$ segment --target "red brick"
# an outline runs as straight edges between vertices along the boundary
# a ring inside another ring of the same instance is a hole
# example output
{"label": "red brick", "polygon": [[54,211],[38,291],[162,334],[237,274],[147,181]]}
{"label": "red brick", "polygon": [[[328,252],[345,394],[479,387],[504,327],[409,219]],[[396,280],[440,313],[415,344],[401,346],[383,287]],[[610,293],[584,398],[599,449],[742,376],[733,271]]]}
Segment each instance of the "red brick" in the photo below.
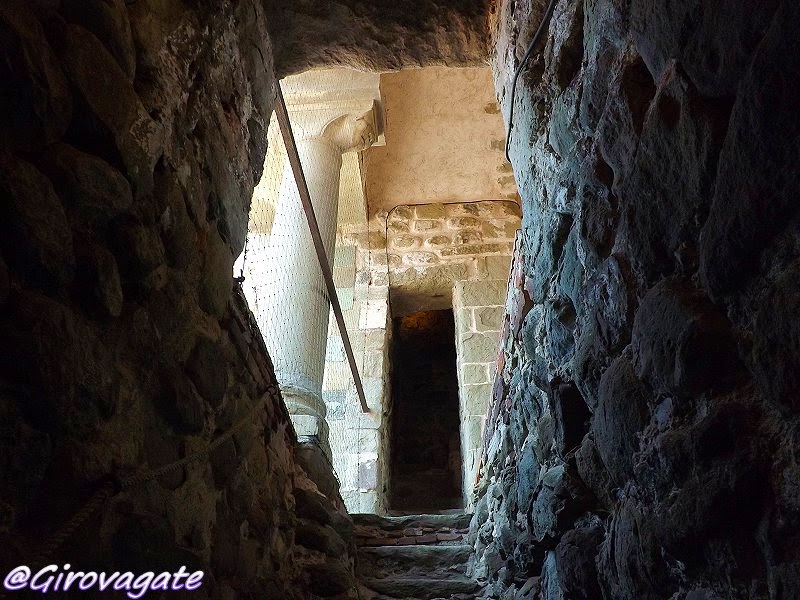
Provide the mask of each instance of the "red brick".
{"label": "red brick", "polygon": [[433,534],[427,534],[429,535],[416,536],[416,544],[429,544],[437,542],[437,535]]}
{"label": "red brick", "polygon": [[437,533],[436,538],[440,541],[456,541],[462,539],[462,535],[454,533]]}
{"label": "red brick", "polygon": [[413,545],[417,542],[415,537],[400,537],[402,538],[397,538],[395,541],[396,545]]}

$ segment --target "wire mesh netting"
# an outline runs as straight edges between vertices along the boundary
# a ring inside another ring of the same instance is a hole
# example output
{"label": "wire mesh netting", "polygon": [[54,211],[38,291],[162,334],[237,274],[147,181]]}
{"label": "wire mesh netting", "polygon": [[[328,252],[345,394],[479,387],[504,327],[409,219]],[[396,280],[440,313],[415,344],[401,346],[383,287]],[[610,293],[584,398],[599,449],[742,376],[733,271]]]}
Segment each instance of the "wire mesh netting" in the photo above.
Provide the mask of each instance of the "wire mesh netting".
{"label": "wire mesh netting", "polygon": [[[306,392],[309,397],[320,396],[328,322],[329,300],[294,176],[291,170],[283,140],[272,132],[277,129],[277,120],[273,118],[269,133],[271,145],[265,164],[264,173],[253,197],[246,248],[241,260],[245,292],[271,354],[279,382],[284,391],[291,388]],[[316,407],[317,411],[324,415],[324,407]]]}
{"label": "wire mesh netting", "polygon": [[[297,184],[277,119],[273,113],[267,133],[268,147],[262,177],[253,194],[245,249],[234,265],[234,274],[243,276],[243,289],[271,355],[279,382],[291,413],[325,417],[326,409],[322,397],[324,379],[326,388],[350,389],[353,377],[344,354],[344,347],[331,311],[328,294]],[[358,88],[361,82],[344,80],[340,72],[318,71],[284,79],[282,87],[297,147],[321,236],[333,273],[348,329],[354,328],[352,307],[355,278],[355,248],[344,244],[341,234],[337,243],[337,226],[364,221],[366,214],[356,151],[371,141],[359,120],[369,105],[369,94]],[[326,348],[329,364],[326,370]]]}

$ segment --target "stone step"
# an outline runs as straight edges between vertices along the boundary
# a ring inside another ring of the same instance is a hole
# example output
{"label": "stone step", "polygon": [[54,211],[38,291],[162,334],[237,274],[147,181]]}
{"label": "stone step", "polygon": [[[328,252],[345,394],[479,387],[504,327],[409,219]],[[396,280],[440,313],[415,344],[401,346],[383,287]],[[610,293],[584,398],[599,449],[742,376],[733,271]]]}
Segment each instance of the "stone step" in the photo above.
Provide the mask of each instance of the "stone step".
{"label": "stone step", "polygon": [[371,578],[360,578],[362,586],[373,594],[363,594],[364,600],[392,599],[415,600],[434,600],[439,599],[456,600],[465,600],[474,599],[479,589],[478,584],[473,580],[464,576],[444,579],[405,577],[375,579]]}
{"label": "stone step", "polygon": [[362,600],[398,599],[409,600],[474,600],[480,588],[477,583],[466,575],[468,563],[472,554],[472,548],[464,543],[471,518],[467,513],[452,514],[426,514],[383,517],[372,514],[353,514],[353,531],[358,547],[357,576],[363,589]]}
{"label": "stone step", "polygon": [[406,529],[398,532],[374,531],[366,532],[362,530],[355,531],[357,547],[411,546],[422,545],[452,546],[463,544],[467,536],[466,532],[462,533],[453,533],[451,529],[444,532],[424,533],[422,529]]}
{"label": "stone step", "polygon": [[357,573],[358,577],[381,578],[391,578],[396,576],[443,579],[457,578],[465,575],[472,550],[469,545],[447,546],[433,546],[420,545],[416,546],[399,546],[363,547],[358,549]]}
{"label": "stone step", "polygon": [[389,531],[397,531],[412,528],[418,528],[435,530],[444,529],[468,529],[472,515],[463,513],[451,514],[427,514],[400,516],[392,516],[384,517],[373,514],[359,513],[351,515],[355,527],[371,528]]}

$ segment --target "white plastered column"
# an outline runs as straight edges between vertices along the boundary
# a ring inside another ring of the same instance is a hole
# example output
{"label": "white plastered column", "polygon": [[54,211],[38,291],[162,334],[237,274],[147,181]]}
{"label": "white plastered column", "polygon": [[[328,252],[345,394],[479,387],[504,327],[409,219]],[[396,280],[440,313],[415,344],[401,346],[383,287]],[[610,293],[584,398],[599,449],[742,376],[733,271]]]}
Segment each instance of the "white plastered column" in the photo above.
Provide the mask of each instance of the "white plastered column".
{"label": "white plastered column", "polygon": [[[261,328],[271,352],[278,381],[299,439],[315,439],[329,456],[328,428],[322,391],[330,300],[291,169],[287,161],[284,172],[275,220],[272,229],[268,254],[271,264],[276,265],[269,283],[272,304],[267,309]],[[371,101],[372,108],[363,114],[341,114],[327,121],[320,131],[310,119],[305,120],[296,114],[296,145],[327,257],[331,261],[334,255],[338,212],[340,180],[343,153],[364,150],[376,142],[380,127],[379,105]],[[321,114],[318,109],[311,117],[318,120]]]}

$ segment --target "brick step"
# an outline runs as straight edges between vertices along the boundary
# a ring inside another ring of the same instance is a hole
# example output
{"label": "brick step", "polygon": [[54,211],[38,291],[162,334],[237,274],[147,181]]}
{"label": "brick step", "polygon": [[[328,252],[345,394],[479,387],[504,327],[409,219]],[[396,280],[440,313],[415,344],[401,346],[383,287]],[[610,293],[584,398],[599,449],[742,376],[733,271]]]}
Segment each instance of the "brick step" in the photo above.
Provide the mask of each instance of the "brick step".
{"label": "brick step", "polygon": [[471,515],[461,514],[429,514],[383,517],[372,514],[353,514],[353,530],[358,548],[357,575],[360,582],[363,600],[397,599],[412,600],[474,600],[481,587],[466,575],[473,548],[465,543]]}
{"label": "brick step", "polygon": [[428,546],[451,546],[463,544],[466,539],[466,533],[453,533],[449,531],[436,533],[424,533],[418,534],[406,531],[395,537],[389,532],[384,532],[376,534],[367,533],[363,534],[355,533],[356,545],[360,547],[409,546],[421,545]]}
{"label": "brick step", "polygon": [[372,579],[373,578],[361,578],[363,600],[378,600],[382,599],[403,600],[435,600],[439,599],[454,600],[473,600],[480,588],[475,581],[465,576],[445,579],[405,577]]}
{"label": "brick step", "polygon": [[365,513],[351,514],[354,525],[358,527],[381,529],[387,531],[395,531],[410,528],[426,528],[436,530],[443,528],[452,529],[468,529],[472,515],[463,513],[449,514],[426,514],[399,516],[381,516]]}
{"label": "brick step", "polygon": [[393,578],[398,576],[419,578],[430,577],[441,579],[459,578],[465,575],[472,550],[469,545],[447,546],[400,546],[366,547],[359,548],[356,572],[359,577],[378,578]]}
{"label": "brick step", "polygon": [[468,533],[470,515],[463,514],[431,515],[417,515],[385,517],[369,514],[357,514],[353,516],[355,541],[358,546],[403,546],[426,545],[462,545]]}

